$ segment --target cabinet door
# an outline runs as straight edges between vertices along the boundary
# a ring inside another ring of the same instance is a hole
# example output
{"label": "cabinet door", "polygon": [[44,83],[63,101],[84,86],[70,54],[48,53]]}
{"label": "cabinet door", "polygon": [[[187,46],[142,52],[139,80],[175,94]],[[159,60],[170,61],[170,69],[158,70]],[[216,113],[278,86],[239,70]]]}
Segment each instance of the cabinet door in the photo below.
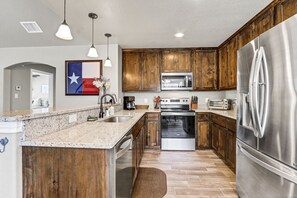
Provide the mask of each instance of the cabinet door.
{"label": "cabinet door", "polygon": [[263,33],[264,32],[268,30],[274,26],[274,8],[271,8],[257,18],[254,22],[254,36],[256,37]]}
{"label": "cabinet door", "polygon": [[197,90],[216,90],[217,86],[217,52],[214,50],[198,50],[194,52],[194,63],[193,67],[194,83],[194,89]]}
{"label": "cabinet door", "polygon": [[209,149],[210,147],[209,126],[209,122],[207,121],[198,121],[198,130],[197,128],[198,132],[197,145],[199,149]]}
{"label": "cabinet door", "polygon": [[219,89],[227,89],[228,87],[228,60],[227,58],[228,54],[227,47],[226,45],[221,48],[220,47],[219,54]]}
{"label": "cabinet door", "polygon": [[141,90],[141,80],[140,76],[141,68],[141,53],[139,52],[123,52],[123,81],[122,79],[123,85],[123,91],[137,91]]}
{"label": "cabinet door", "polygon": [[221,155],[222,158],[225,159],[226,153],[226,130],[224,128],[220,127],[219,126],[218,143],[218,154]]}
{"label": "cabinet door", "polygon": [[237,41],[237,37],[234,37],[230,42],[228,45],[228,88],[232,89],[235,88],[236,88],[237,82],[237,48],[238,50]]}
{"label": "cabinet door", "polygon": [[287,0],[282,3],[283,13],[282,11],[283,15],[283,20],[285,20],[294,15],[297,14],[297,0]]}
{"label": "cabinet door", "polygon": [[211,145],[212,143],[212,148],[216,151],[218,151],[219,141],[218,143],[219,139],[219,126],[213,123],[212,124],[212,135],[211,133],[212,138]]}
{"label": "cabinet door", "polygon": [[238,49],[239,49],[245,45],[246,44],[253,40],[255,38],[254,35],[254,27],[253,29],[254,25],[252,24],[250,24],[241,31],[238,36]]}
{"label": "cabinet door", "polygon": [[160,89],[160,67],[161,57],[160,52],[144,52],[142,55],[143,64],[142,69],[142,90],[145,91],[159,91]]}
{"label": "cabinet door", "polygon": [[137,167],[138,169],[137,160],[137,140],[138,139],[134,138],[132,144],[132,173],[133,183],[135,182],[137,175]]}
{"label": "cabinet door", "polygon": [[159,140],[159,122],[157,121],[148,121],[147,124],[148,142],[148,146],[158,146],[160,145]]}
{"label": "cabinet door", "polygon": [[236,160],[236,137],[235,133],[231,131],[227,131],[227,136],[226,140],[227,138],[226,144],[227,148],[226,159],[227,163],[233,168],[235,168]]}
{"label": "cabinet door", "polygon": [[191,72],[191,50],[189,49],[175,49],[173,50],[163,50],[162,55],[162,72]]}

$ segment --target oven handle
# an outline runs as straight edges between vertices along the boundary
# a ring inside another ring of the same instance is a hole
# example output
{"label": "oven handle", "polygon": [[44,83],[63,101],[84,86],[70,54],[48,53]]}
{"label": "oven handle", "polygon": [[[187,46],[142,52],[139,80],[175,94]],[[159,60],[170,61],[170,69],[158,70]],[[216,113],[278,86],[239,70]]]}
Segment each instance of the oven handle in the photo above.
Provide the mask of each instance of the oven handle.
{"label": "oven handle", "polygon": [[161,112],[161,116],[195,116],[195,112]]}

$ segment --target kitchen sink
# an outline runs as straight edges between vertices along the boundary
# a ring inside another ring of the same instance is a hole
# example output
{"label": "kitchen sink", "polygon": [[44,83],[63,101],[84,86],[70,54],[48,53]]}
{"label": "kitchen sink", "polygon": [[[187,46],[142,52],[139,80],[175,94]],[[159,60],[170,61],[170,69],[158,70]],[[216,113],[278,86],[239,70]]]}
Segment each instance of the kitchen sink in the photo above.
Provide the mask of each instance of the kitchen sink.
{"label": "kitchen sink", "polygon": [[106,119],[102,120],[102,122],[113,122],[117,123],[121,122],[125,122],[131,119],[133,117],[131,116],[114,116],[110,117]]}

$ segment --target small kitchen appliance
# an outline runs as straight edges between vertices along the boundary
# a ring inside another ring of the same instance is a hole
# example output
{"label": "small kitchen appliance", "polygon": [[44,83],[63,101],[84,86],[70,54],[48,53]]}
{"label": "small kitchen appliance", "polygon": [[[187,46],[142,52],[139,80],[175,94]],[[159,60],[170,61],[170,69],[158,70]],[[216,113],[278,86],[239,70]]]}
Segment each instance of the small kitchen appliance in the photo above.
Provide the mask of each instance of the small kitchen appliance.
{"label": "small kitchen appliance", "polygon": [[133,96],[124,96],[124,101],[123,106],[124,110],[135,110],[135,97]]}
{"label": "small kitchen appliance", "polygon": [[161,90],[193,90],[193,74],[191,73],[161,73]]}
{"label": "small kitchen appliance", "polygon": [[230,110],[231,108],[231,100],[227,99],[211,99],[209,100],[208,101],[208,107],[209,109],[222,110]]}

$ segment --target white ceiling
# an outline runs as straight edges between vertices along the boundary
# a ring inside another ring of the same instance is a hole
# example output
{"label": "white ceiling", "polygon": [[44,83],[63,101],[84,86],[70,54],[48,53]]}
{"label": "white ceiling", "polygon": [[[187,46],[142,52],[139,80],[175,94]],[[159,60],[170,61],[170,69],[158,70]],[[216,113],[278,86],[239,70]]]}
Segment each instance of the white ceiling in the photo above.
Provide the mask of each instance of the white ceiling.
{"label": "white ceiling", "polygon": [[[110,43],[117,43],[124,48],[175,47],[215,47],[219,45],[273,0],[164,0],[67,0],[67,21],[71,29],[74,39],[71,41],[64,41],[54,37],[58,27],[63,20],[63,0],[0,0],[0,11],[1,15],[0,20],[1,27],[0,32],[0,48],[7,47],[55,46],[68,45],[89,45],[91,42],[91,19],[88,18],[88,12],[95,12],[100,16],[95,22],[95,44],[106,44],[106,39],[104,33],[111,33]],[[21,21],[36,21],[45,33],[40,34],[28,34],[19,23]],[[182,32],[186,35],[182,38],[174,38],[175,32]]]}

